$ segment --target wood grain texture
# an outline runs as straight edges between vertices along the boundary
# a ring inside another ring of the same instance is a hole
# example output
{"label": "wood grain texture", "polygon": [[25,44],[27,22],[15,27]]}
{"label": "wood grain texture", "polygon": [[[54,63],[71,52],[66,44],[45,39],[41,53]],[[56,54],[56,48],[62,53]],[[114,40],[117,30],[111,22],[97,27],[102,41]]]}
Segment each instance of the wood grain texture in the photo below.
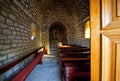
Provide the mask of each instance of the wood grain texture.
{"label": "wood grain texture", "polygon": [[[101,14],[102,18],[102,28],[103,28],[111,22],[111,1],[109,0],[101,0],[102,5],[101,3],[102,8],[101,6],[102,10],[102,16]],[[106,5],[106,3],[107,3],[107,4]]]}
{"label": "wood grain texture", "polygon": [[[120,44],[120,17],[116,15],[120,12],[119,10],[120,8],[117,6],[115,5],[120,5],[119,0],[90,0],[90,15],[91,33],[91,81],[120,81],[119,74],[120,69],[118,61],[120,61],[115,58],[120,59],[118,55],[119,55],[120,52],[116,50],[120,49],[118,45],[116,49],[116,46],[119,42]],[[103,37],[100,37],[101,36]]]}
{"label": "wood grain texture", "polygon": [[120,16],[120,0],[117,0],[117,16]]}
{"label": "wood grain texture", "polygon": [[66,58],[61,58],[61,61],[89,61],[91,59],[89,58],[76,58],[64,57]]}
{"label": "wood grain texture", "polygon": [[[102,41],[101,39],[102,45],[102,50],[101,48],[102,53],[102,57],[101,59],[102,63],[102,67],[101,71],[102,71],[101,79],[102,77],[101,81],[120,81],[120,79],[119,79],[115,77],[117,73],[118,75],[119,73],[119,68],[118,70],[116,64],[115,66],[116,62],[116,58],[118,58],[117,53],[116,55],[117,50],[116,52],[117,49],[116,46],[120,41],[120,17],[118,16],[117,15],[118,11],[119,12],[116,6],[116,5],[120,5],[120,3],[117,3],[117,0],[101,0],[102,2],[102,6],[101,4],[102,10],[101,8],[102,15],[101,13],[102,17],[101,19],[102,23],[101,22],[102,29],[99,31],[102,33],[100,33],[102,36]],[[116,72],[114,71],[117,70]]]}
{"label": "wood grain texture", "polygon": [[102,81],[113,81],[114,79],[114,67],[115,65],[114,63],[115,59],[114,61],[115,55],[113,55],[114,43],[114,42],[110,40],[107,36],[102,35],[102,71],[101,69],[102,73]]}
{"label": "wood grain texture", "polygon": [[100,0],[90,0],[90,19],[91,33],[91,81],[100,81]]}
{"label": "wood grain texture", "polygon": [[117,45],[117,51],[116,54],[117,52],[116,64],[116,81],[119,81],[120,79],[120,43],[118,44]]}

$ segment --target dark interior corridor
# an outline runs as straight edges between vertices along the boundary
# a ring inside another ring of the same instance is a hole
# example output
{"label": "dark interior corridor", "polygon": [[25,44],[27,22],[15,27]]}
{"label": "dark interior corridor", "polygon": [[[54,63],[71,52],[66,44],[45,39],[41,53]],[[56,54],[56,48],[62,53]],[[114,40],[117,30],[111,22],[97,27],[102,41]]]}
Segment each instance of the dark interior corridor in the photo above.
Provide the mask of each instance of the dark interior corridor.
{"label": "dark interior corridor", "polygon": [[[21,78],[20,79],[24,78],[24,81],[28,75],[33,70],[35,66],[38,66],[43,62],[41,61],[42,57],[47,56],[46,54],[47,52],[48,56],[53,56],[56,61],[56,65],[60,66],[59,62],[60,58],[59,57],[58,46],[65,45],[70,45],[70,50],[72,46],[74,50],[80,49],[89,49],[90,47],[90,37],[85,37],[87,27],[89,30],[89,23],[86,28],[86,24],[89,20],[90,10],[89,4],[90,4],[89,0],[0,0],[0,81],[16,81],[16,79],[13,80],[14,77],[19,75],[21,76],[20,72],[23,74],[27,74]],[[90,29],[88,34],[90,35]],[[51,80],[54,81],[59,81],[57,80]],[[27,80],[25,81],[31,81],[29,80],[31,79]],[[90,50],[88,50],[90,54]],[[41,68],[39,67],[39,69],[43,69]],[[23,70],[25,72],[22,73]],[[40,80],[36,80],[34,81],[38,81]],[[42,77],[44,76],[39,76]]]}

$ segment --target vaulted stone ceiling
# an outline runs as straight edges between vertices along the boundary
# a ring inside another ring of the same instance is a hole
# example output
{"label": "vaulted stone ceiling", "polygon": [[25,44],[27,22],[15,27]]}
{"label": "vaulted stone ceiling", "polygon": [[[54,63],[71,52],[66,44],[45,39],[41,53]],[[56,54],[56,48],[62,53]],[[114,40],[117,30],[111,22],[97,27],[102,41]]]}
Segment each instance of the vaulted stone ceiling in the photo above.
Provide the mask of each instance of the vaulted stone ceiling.
{"label": "vaulted stone ceiling", "polygon": [[[22,6],[22,7],[30,12],[32,12],[33,16],[34,15],[40,12],[40,13],[44,13],[44,14],[50,10],[53,10],[59,6],[63,6],[62,7],[69,11],[72,9],[70,8],[73,8],[77,1],[77,0],[13,0],[18,3],[20,3],[18,4]],[[79,0],[80,1],[82,0]]]}
{"label": "vaulted stone ceiling", "polygon": [[72,14],[74,13],[72,12],[79,12],[79,10],[81,14],[82,13],[81,10],[84,12],[84,8],[85,9],[89,10],[89,4],[88,0],[14,0],[14,2],[15,2],[23,9],[31,16],[36,16],[38,18],[42,16],[44,13],[44,15],[52,11],[56,11],[56,13],[59,8],[59,7],[63,7],[61,8],[67,13],[71,15]]}

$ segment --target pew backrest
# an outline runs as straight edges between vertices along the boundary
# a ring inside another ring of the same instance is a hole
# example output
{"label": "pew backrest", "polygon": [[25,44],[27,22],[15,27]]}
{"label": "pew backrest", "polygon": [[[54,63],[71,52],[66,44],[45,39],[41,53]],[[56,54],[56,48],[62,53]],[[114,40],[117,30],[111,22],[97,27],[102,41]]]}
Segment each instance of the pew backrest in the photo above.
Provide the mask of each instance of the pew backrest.
{"label": "pew backrest", "polygon": [[30,63],[21,71],[14,77],[13,76],[12,81],[25,81],[25,80],[27,77],[31,72],[37,63],[38,64],[41,60],[43,55],[47,53],[47,49],[45,47],[44,50],[37,55],[34,60]]}

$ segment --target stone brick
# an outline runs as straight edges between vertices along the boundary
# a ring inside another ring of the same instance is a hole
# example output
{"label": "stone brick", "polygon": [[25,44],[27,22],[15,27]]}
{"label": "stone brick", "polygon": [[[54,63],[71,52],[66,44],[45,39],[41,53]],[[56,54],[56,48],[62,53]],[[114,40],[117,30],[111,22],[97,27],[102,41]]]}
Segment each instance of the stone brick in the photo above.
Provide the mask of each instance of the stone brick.
{"label": "stone brick", "polygon": [[10,5],[11,9],[18,13],[18,10],[15,5],[11,5],[11,7]]}
{"label": "stone brick", "polygon": [[13,21],[9,19],[6,19],[7,24],[11,26],[13,26]]}
{"label": "stone brick", "polygon": [[19,55],[15,56],[14,55],[14,60],[18,59],[19,57]]}
{"label": "stone brick", "polygon": [[[0,40],[0,44],[1,44],[5,43],[4,42],[4,40]],[[0,45],[0,49],[3,47]]]}
{"label": "stone brick", "polygon": [[4,55],[9,53],[10,51],[10,49],[5,49],[7,50],[3,50],[2,49],[1,54],[5,54]]}
{"label": "stone brick", "polygon": [[12,35],[16,35],[17,32],[16,31],[12,31]]}
{"label": "stone brick", "polygon": [[10,47],[10,45],[8,45],[2,44],[0,47],[4,50],[11,48]]}
{"label": "stone brick", "polygon": [[6,55],[2,56],[0,54],[0,61],[6,60],[7,58],[7,56]]}
{"label": "stone brick", "polygon": [[4,10],[1,10],[1,14],[6,17],[8,16],[8,12]]}
{"label": "stone brick", "polygon": [[2,40],[6,37],[2,34],[0,34],[0,41],[2,38]]}
{"label": "stone brick", "polygon": [[15,48],[13,48],[10,50],[12,53],[16,51]]}
{"label": "stone brick", "polygon": [[19,43],[22,43],[22,40],[18,40]]}
{"label": "stone brick", "polygon": [[5,22],[5,16],[4,18],[1,14],[0,16],[0,22]]}
{"label": "stone brick", "polygon": [[21,31],[23,29],[17,28],[16,27],[16,31]]}
{"label": "stone brick", "polygon": [[10,26],[9,29],[13,31],[14,29],[14,32],[16,28],[14,26]]}
{"label": "stone brick", "polygon": [[3,23],[0,23],[0,28],[8,28],[8,25]]}
{"label": "stone brick", "polygon": [[6,40],[5,39],[4,44],[10,44],[12,42],[10,40]]}
{"label": "stone brick", "polygon": [[2,33],[2,29],[0,27],[0,35]]}
{"label": "stone brick", "polygon": [[21,36],[16,36],[16,39],[20,40],[21,38]]}
{"label": "stone brick", "polygon": [[12,44],[11,47],[17,47],[17,42],[16,44]]}
{"label": "stone brick", "polygon": [[14,26],[17,27],[18,27],[18,23],[16,22],[14,22]]}
{"label": "stone brick", "polygon": [[22,43],[18,43],[19,48],[21,45],[22,47]]}
{"label": "stone brick", "polygon": [[8,35],[8,39],[10,40],[14,40],[16,36],[12,35]]}
{"label": "stone brick", "polygon": [[18,40],[14,39],[13,41],[12,39],[12,43],[19,43],[17,42],[21,40]]}
{"label": "stone brick", "polygon": [[8,63],[12,62],[13,59],[11,58],[7,59],[4,61],[4,64],[10,64]]}
{"label": "stone brick", "polygon": [[22,29],[24,29],[24,26],[22,25],[18,26]]}
{"label": "stone brick", "polygon": [[22,35],[21,32],[17,31],[16,34],[18,35]]}
{"label": "stone brick", "polygon": [[15,21],[16,20],[16,16],[12,14],[9,14],[9,18]]}
{"label": "stone brick", "polygon": [[11,34],[11,30],[7,29],[4,29],[3,32],[3,34]]}
{"label": "stone brick", "polygon": [[13,57],[17,55],[17,53],[10,53],[8,54],[8,58],[9,58]]}

